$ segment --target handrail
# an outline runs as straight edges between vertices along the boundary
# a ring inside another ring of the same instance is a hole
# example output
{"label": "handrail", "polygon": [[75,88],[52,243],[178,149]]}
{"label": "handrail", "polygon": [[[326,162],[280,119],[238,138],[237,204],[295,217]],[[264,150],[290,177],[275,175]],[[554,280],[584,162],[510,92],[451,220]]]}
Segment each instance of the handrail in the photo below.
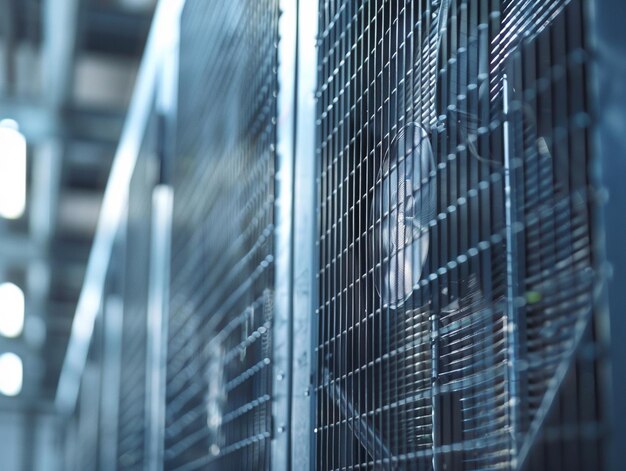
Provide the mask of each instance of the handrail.
{"label": "handrail", "polygon": [[56,393],[55,406],[60,413],[68,415],[73,413],[79,394],[81,378],[86,364],[95,322],[102,304],[104,288],[114,244],[128,200],[129,187],[150,115],[155,96],[164,55],[174,46],[177,39],[175,32],[185,0],[159,0],[148,37],[133,94],[104,194],[103,201],[82,287],[79,297]]}

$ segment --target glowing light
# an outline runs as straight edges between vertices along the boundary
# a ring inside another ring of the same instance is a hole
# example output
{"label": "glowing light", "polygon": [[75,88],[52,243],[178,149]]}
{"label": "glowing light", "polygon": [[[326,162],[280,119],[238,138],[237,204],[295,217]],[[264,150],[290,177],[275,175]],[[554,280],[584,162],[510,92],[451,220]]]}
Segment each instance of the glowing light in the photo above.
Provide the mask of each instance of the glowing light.
{"label": "glowing light", "polygon": [[13,353],[5,353],[0,355],[0,394],[7,396],[16,396],[21,392],[23,383],[23,365],[20,357]]}
{"label": "glowing light", "polygon": [[0,216],[9,219],[16,219],[22,216],[25,210],[26,202],[26,139],[19,131],[19,125],[13,120],[5,119],[0,122]]}
{"label": "glowing light", "polygon": [[7,337],[17,337],[22,333],[24,325],[24,316],[25,310],[24,293],[19,287],[12,283],[0,283],[0,335]]}

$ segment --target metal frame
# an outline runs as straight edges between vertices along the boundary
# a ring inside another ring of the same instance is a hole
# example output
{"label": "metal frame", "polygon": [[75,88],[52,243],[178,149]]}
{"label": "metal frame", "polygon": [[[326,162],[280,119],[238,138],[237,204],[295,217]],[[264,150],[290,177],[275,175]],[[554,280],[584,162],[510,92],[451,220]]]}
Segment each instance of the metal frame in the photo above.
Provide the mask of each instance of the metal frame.
{"label": "metal frame", "polygon": [[290,415],[292,407],[292,350],[293,346],[291,304],[293,292],[293,217],[294,183],[295,119],[294,112],[295,104],[296,82],[297,6],[297,0],[280,0],[280,6],[278,60],[279,65],[278,78],[279,85],[275,189],[275,279],[273,331],[273,370],[272,393],[273,434],[271,449],[271,465],[273,469],[291,469],[291,447]]}
{"label": "metal frame", "polygon": [[145,447],[146,467],[150,470],[162,469],[164,449],[166,362],[167,340],[167,316],[169,300],[169,268],[173,191],[168,185],[160,184],[152,192],[152,212],[151,245],[147,319],[146,404],[146,428]]}
{"label": "metal frame", "polygon": [[101,469],[112,469],[116,468],[117,448],[118,412],[119,406],[119,390],[121,367],[121,358],[123,314],[123,299],[117,294],[108,296],[104,303],[104,334],[102,384],[108,388],[107,393],[102,396],[100,407],[101,407],[100,441],[101,443],[99,461]]}
{"label": "metal frame", "polygon": [[154,188],[152,196],[152,219],[151,235],[150,276],[148,292],[147,325],[146,388],[147,397],[146,410],[146,439],[145,444],[146,468],[155,471],[163,468],[165,429],[166,379],[169,298],[172,218],[174,192],[168,180],[169,161],[171,157],[171,131],[175,122],[177,89],[179,34],[179,22],[174,25],[173,39],[164,55],[161,69],[156,101],[157,112],[162,122],[159,132],[157,149],[160,165],[160,183]]}
{"label": "metal frame", "polygon": [[318,1],[300,1],[298,8],[297,85],[296,100],[296,131],[293,218],[293,255],[294,259],[292,308],[293,324],[292,334],[294,339],[293,346],[292,375],[291,462],[293,469],[313,469],[311,431],[314,426],[314,408],[312,379],[315,360],[313,335],[316,331],[315,327],[314,306],[317,291],[316,276],[316,253],[315,238],[317,231],[315,171],[316,167],[315,143],[316,129],[315,119],[316,111],[317,61]]}
{"label": "metal frame", "polygon": [[[316,332],[314,309],[317,289],[315,236],[318,223],[316,211],[315,98],[317,66],[318,1],[280,0],[279,80],[276,177],[275,286],[274,303],[271,460],[273,469],[311,469],[315,467],[312,433],[315,421],[313,393],[311,382],[315,367],[314,349]],[[105,284],[115,240],[124,219],[129,187],[155,96],[158,110],[168,116],[176,114],[175,100],[179,20],[184,0],[162,0],[159,5],[140,72],[136,89],[107,187],[97,231],[78,305],[56,399],[58,410],[70,415],[75,409],[96,319],[105,300],[105,310],[112,301],[104,299]],[[596,149],[600,157],[597,174],[609,197],[597,225],[596,250],[611,262],[604,267],[608,282],[603,315],[598,317],[596,328],[608,339],[609,327],[605,321],[610,316],[612,332],[626,331],[626,319],[620,312],[626,304],[626,294],[620,289],[626,282],[626,257],[623,245],[626,235],[623,204],[626,199],[626,186],[621,180],[626,173],[626,149],[619,126],[625,122],[626,93],[613,81],[626,70],[626,34],[613,11],[626,12],[621,0],[608,0],[600,9],[594,1],[591,29],[597,55],[595,74]],[[145,443],[150,469],[162,469],[164,419],[169,251],[173,194],[169,186],[161,185],[154,189],[150,289],[148,304],[147,418],[150,432]],[[609,413],[619,419],[626,417],[626,404],[621,398],[626,397],[626,342],[614,342],[611,346],[611,370],[603,373],[614,380]],[[613,420],[613,453],[607,458],[615,471],[623,465],[619,444],[626,442],[626,425],[623,420]],[[106,321],[105,330],[114,329],[115,318]],[[517,334],[512,329],[511,340],[512,347]],[[509,227],[515,216],[507,213]],[[513,264],[513,252],[506,257]],[[340,389],[333,392],[340,400]]]}

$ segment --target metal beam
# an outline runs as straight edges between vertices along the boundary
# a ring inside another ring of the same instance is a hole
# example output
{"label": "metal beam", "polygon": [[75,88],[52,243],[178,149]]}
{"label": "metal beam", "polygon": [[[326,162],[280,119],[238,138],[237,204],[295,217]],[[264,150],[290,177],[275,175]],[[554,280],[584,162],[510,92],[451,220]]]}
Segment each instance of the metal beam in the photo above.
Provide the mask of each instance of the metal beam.
{"label": "metal beam", "polygon": [[15,83],[15,25],[16,21],[15,6],[14,0],[0,0],[0,11],[2,11],[2,16],[0,16],[0,25],[4,38],[5,55],[4,56],[4,69],[6,88],[6,93],[11,95],[14,91]]}
{"label": "metal beam", "polygon": [[84,261],[88,258],[90,251],[89,241],[63,240],[57,240],[53,242],[51,246],[46,246],[37,242],[33,238],[23,235],[4,233],[0,233],[0,268],[7,267],[22,267],[34,262],[49,262],[55,264],[62,264],[69,270],[77,271],[84,266]]}
{"label": "metal beam", "polygon": [[79,7],[82,0],[65,0],[60,2],[56,0],[44,0],[43,16],[44,34],[43,58],[44,82],[46,86],[46,95],[48,103],[54,109],[60,109],[69,99],[73,83],[74,60],[76,45]]}
{"label": "metal beam", "polygon": [[31,146],[40,144],[54,138],[69,140],[84,140],[95,141],[107,144],[118,142],[122,130],[124,119],[124,110],[112,111],[94,110],[86,107],[66,106],[60,110],[54,110],[48,106],[37,102],[12,99],[1,99],[0,104],[0,118],[9,118],[14,119],[20,123],[20,128]]}
{"label": "metal beam", "polygon": [[32,102],[26,102],[14,99],[4,99],[0,101],[0,119],[5,118],[10,118],[16,120],[20,125],[20,130],[25,136],[30,145],[38,143],[43,140],[59,134],[59,123],[58,119],[54,119],[51,110],[47,107],[41,104]]}
{"label": "metal beam", "polygon": [[151,15],[141,12],[131,12],[105,6],[91,5],[84,13],[81,19],[86,26],[84,36],[81,40],[82,46],[89,51],[134,57],[142,51],[145,45],[145,39],[150,27]]}
{"label": "metal beam", "polygon": [[[41,414],[50,414],[55,412],[53,400],[39,399],[31,404],[21,401],[17,401],[13,398],[0,396],[0,413],[5,412],[17,413],[17,414],[35,411]],[[32,453],[32,449],[28,450]]]}
{"label": "metal beam", "polygon": [[64,110],[62,122],[65,123],[61,130],[61,136],[66,139],[95,141],[104,144],[118,143],[123,127],[125,116],[124,110],[114,111],[94,110],[78,107],[71,107]]}
{"label": "metal beam", "polygon": [[0,235],[0,257],[1,265],[8,266],[20,265],[44,258],[46,251],[41,245],[35,242],[32,238],[23,236],[4,233]]}

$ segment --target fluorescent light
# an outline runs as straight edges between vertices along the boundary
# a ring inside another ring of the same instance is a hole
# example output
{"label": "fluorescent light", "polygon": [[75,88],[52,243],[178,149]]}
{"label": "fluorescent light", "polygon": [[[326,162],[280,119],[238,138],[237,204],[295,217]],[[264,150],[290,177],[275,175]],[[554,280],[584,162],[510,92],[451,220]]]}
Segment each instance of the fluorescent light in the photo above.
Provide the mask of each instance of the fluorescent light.
{"label": "fluorescent light", "polygon": [[23,381],[23,365],[20,357],[13,353],[5,353],[0,355],[0,394],[7,396],[15,396],[21,393]]}
{"label": "fluorescent light", "polygon": [[26,139],[19,131],[19,126],[14,120],[6,119],[0,122],[0,216],[9,219],[16,219],[22,216],[24,212],[26,203]]}
{"label": "fluorescent light", "polygon": [[17,337],[22,333],[24,325],[25,304],[24,299],[24,293],[19,287],[12,283],[7,282],[0,284],[0,335],[7,337]]}

